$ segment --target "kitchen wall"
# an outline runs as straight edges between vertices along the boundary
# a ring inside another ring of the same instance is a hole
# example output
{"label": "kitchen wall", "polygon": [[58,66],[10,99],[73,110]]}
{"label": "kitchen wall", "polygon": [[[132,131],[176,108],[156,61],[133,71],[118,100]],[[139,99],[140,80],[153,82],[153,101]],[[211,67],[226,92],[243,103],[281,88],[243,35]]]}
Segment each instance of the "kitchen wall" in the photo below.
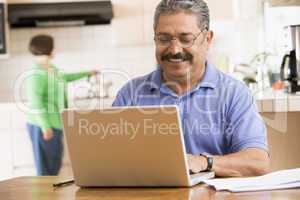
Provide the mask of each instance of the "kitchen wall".
{"label": "kitchen wall", "polygon": [[[108,69],[116,69],[124,71],[132,77],[139,75],[151,70],[154,66],[153,49],[152,45],[136,45],[132,46],[120,45],[115,45],[113,38],[114,38],[112,28],[109,26],[88,26],[84,27],[57,28],[37,29],[33,29],[11,30],[11,57],[7,60],[0,61],[1,68],[0,70],[2,83],[0,89],[4,93],[10,93],[18,76],[32,65],[33,58],[28,51],[28,44],[31,37],[40,33],[44,33],[52,35],[55,39],[55,58],[53,62],[60,68],[66,71],[73,71],[88,70],[96,68],[100,70],[105,68]],[[115,78],[114,81],[119,80]]]}
{"label": "kitchen wall", "polygon": [[291,46],[291,42],[286,39],[284,32],[284,27],[291,25],[295,25],[300,24],[300,6],[297,6],[273,7],[266,3],[265,6],[265,24],[266,40],[265,44],[266,48],[266,50],[275,54],[279,54],[283,55],[290,49],[285,47],[289,47]]}
{"label": "kitchen wall", "polygon": [[[15,81],[22,73],[31,66],[33,59],[27,49],[28,44],[31,37],[40,33],[44,33],[52,35],[55,39],[56,46],[54,63],[60,68],[69,71],[76,71],[92,69],[107,69],[120,70],[130,77],[130,78],[146,74],[155,68],[154,44],[153,39],[152,20],[155,7],[159,0],[144,1],[136,0],[113,0],[115,16],[111,25],[99,26],[70,27],[54,28],[14,29],[10,30],[10,58],[5,60],[0,60],[0,77],[1,81],[0,88],[0,101],[12,101]],[[224,71],[230,71],[235,63],[249,60],[258,50],[263,49],[262,38],[262,23],[261,0],[249,0],[241,2],[237,0],[228,0],[224,1],[210,0],[208,3],[211,11],[212,19],[211,26],[215,33],[215,38],[209,57],[212,62],[216,64]],[[111,94],[115,95],[116,91],[129,79],[127,77],[114,74],[109,76],[108,79],[112,79],[114,83]]]}

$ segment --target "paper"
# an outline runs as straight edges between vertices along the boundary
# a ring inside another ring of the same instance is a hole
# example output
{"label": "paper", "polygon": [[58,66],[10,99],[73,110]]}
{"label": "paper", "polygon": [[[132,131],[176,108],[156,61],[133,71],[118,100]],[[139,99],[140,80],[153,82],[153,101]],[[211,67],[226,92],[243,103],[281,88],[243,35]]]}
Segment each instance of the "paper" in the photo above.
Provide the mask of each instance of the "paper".
{"label": "paper", "polygon": [[205,180],[204,182],[209,185],[214,187],[217,190],[242,191],[245,190],[253,191],[254,190],[260,190],[271,189],[276,187],[276,189],[281,189],[277,187],[283,186],[290,187],[299,187],[300,185],[300,168],[296,168],[298,169],[283,170],[267,174],[267,175],[260,176],[247,178],[227,178],[217,179]]}
{"label": "paper", "polygon": [[235,192],[245,192],[260,191],[273,190],[286,189],[299,188],[300,186],[300,182],[296,182],[294,183],[284,184],[272,186],[262,186],[246,187],[239,187],[231,189],[228,191]]}

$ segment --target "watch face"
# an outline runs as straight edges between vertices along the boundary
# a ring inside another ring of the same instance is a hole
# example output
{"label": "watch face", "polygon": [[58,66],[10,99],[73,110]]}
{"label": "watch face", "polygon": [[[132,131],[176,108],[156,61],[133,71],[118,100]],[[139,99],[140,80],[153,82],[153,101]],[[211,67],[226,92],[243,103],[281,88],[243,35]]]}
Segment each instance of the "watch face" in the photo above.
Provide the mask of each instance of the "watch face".
{"label": "watch face", "polygon": [[212,169],[213,165],[213,156],[207,153],[201,153],[200,155],[205,157],[207,161],[207,167],[206,171],[210,171]]}
{"label": "watch face", "polygon": [[207,169],[208,171],[212,169],[213,165],[213,156],[209,155],[208,157],[207,155]]}

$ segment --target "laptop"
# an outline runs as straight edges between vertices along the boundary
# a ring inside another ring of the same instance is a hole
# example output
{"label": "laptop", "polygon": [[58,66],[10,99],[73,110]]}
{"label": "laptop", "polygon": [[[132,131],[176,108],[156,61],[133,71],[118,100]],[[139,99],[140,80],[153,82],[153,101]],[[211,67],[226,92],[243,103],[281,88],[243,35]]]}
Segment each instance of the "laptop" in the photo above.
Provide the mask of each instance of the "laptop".
{"label": "laptop", "polygon": [[189,171],[186,154],[184,140],[178,108],[175,106],[148,106],[144,107],[116,107],[98,110],[67,109],[62,112],[63,125],[63,129],[73,171],[75,184],[82,187],[187,187],[195,185],[206,179],[214,178],[214,172],[204,172],[191,175]]}

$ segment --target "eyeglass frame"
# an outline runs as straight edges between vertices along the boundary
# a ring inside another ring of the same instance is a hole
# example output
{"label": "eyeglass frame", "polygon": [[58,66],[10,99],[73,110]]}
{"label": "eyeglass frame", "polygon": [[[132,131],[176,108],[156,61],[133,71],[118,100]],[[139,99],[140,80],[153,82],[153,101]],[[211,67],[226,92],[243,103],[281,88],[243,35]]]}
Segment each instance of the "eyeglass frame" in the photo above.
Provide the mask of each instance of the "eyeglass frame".
{"label": "eyeglass frame", "polygon": [[[192,47],[195,43],[195,42],[198,38],[204,31],[208,31],[208,29],[207,28],[203,28],[199,33],[195,35],[192,33],[187,33],[193,35],[194,37],[195,38],[191,40],[192,42],[192,44],[188,46],[182,46],[182,44],[177,36],[181,34],[179,34],[176,36],[172,36],[172,39],[170,40],[168,45],[157,45],[162,47],[167,47],[171,46],[172,42],[172,41],[176,40],[181,44],[179,45],[183,48],[188,48]],[[156,37],[160,34],[156,34],[154,38],[154,40],[156,43],[157,44],[157,42]],[[203,42],[205,41],[201,42],[201,45]]]}

